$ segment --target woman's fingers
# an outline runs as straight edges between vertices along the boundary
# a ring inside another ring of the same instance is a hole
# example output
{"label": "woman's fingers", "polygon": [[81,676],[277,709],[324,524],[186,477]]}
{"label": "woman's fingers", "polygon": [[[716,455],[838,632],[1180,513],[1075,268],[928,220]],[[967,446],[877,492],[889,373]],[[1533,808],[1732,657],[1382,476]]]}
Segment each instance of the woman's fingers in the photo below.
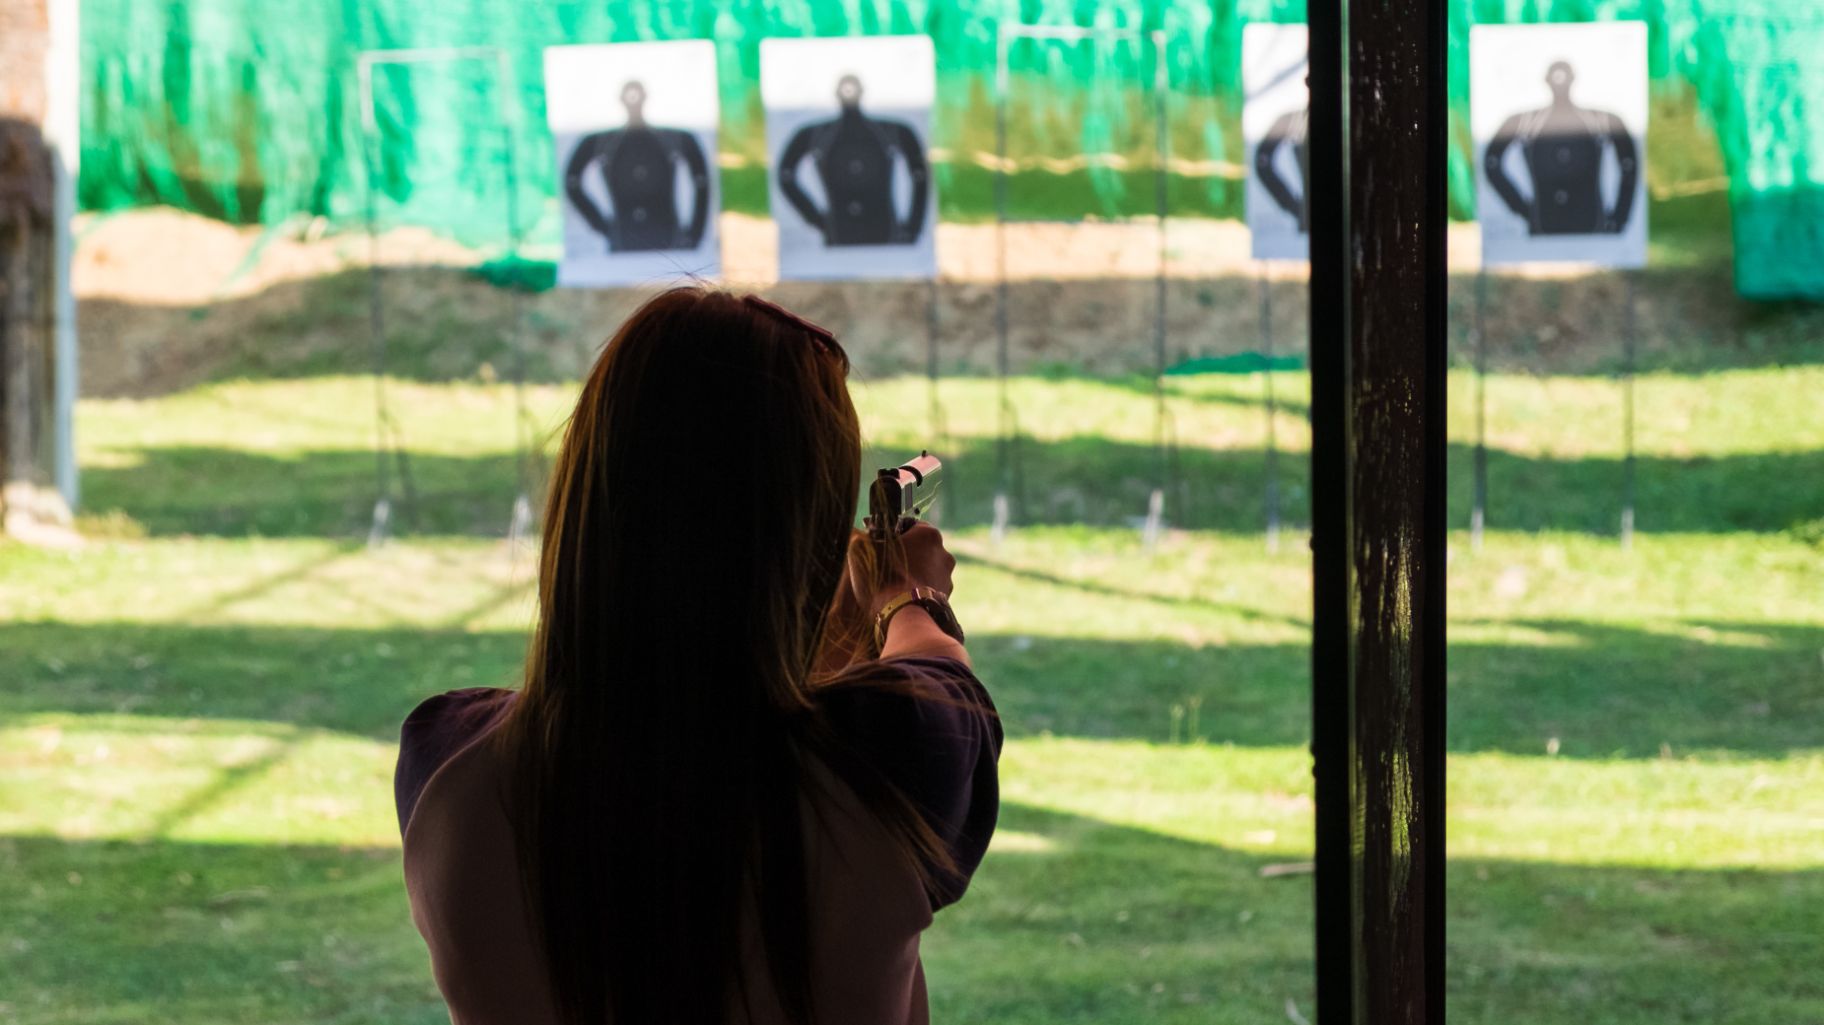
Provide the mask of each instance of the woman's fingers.
{"label": "woman's fingers", "polygon": [[910,583],[935,589],[947,595],[953,590],[952,572],[957,560],[946,550],[941,531],[927,523],[917,522],[901,536],[905,547]]}

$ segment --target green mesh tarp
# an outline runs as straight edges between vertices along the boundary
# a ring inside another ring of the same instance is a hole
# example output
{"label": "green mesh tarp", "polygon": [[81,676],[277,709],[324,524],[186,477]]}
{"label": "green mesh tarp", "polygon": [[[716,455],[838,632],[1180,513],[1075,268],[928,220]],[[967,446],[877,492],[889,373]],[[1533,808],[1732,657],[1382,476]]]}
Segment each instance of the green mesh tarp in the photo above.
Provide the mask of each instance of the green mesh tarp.
{"label": "green mesh tarp", "polygon": [[1813,0],[1740,0],[1726,5],[1713,4],[1705,19],[1695,25],[1685,54],[1685,72],[1695,82],[1717,127],[1729,173],[1738,289],[1749,298],[1824,298],[1824,4]]}
{"label": "green mesh tarp", "polygon": [[[688,38],[713,39],[719,51],[724,207],[762,214],[766,201],[757,45],[764,37],[927,32],[936,42],[939,90],[932,130],[943,218],[960,221],[992,216],[997,17],[1011,8],[1023,24],[1100,26],[1111,35],[1085,44],[1022,44],[1011,51],[1014,84],[1008,152],[1017,182],[1008,192],[1057,216],[1121,216],[1151,212],[1152,134],[1152,45],[1114,32],[1164,32],[1168,94],[1170,209],[1174,215],[1235,217],[1241,215],[1240,35],[1248,20],[1302,21],[1303,0],[1029,0],[1013,9],[998,0],[823,0],[741,5],[707,0],[288,0],[84,0],[82,202],[90,210],[163,203],[238,222],[276,224],[304,215],[356,226],[366,214],[364,166],[374,166],[379,220],[422,225],[481,247],[504,241],[512,214],[532,241],[555,238],[554,176],[540,72],[542,48],[559,44]],[[1824,5],[1802,0],[1452,0],[1453,212],[1467,217],[1475,199],[1467,129],[1467,40],[1472,23],[1645,19],[1657,92],[1694,93],[1720,142],[1734,216],[1738,286],[1746,296],[1824,296]],[[355,67],[363,50],[462,46],[500,47],[507,56],[506,80],[489,60],[384,66],[374,71],[374,131],[364,131]],[[1104,159],[1070,163],[1054,156],[1072,149]],[[1661,161],[1652,166],[1655,186],[1667,184]]]}
{"label": "green mesh tarp", "polygon": [[[1467,153],[1467,36],[1471,23],[1640,19],[1648,24],[1650,77],[1661,95],[1670,88],[1689,88],[1696,96],[1720,146],[1731,201],[1737,288],[1747,298],[1824,298],[1824,1],[1808,0],[1452,0],[1452,61],[1450,69],[1453,116],[1462,153]],[[1453,168],[1453,206],[1470,186],[1471,168],[1460,157]],[[1672,180],[1649,159],[1650,182],[1674,193],[1685,183]],[[1649,126],[1650,136],[1663,128],[1658,123]],[[1684,131],[1680,143],[1695,141]]]}

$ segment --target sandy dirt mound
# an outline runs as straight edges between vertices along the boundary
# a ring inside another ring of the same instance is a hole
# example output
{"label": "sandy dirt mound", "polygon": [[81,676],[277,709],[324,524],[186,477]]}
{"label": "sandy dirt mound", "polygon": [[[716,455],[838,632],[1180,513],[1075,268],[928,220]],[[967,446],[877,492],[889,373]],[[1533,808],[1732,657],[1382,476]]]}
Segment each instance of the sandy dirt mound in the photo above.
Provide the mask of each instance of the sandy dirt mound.
{"label": "sandy dirt mound", "polygon": [[[419,229],[390,230],[375,245],[361,233],[327,233],[320,222],[287,232],[232,226],[165,208],[80,219],[74,271],[82,344],[83,390],[88,395],[154,395],[225,375],[366,371],[370,364],[370,258],[379,258],[391,368],[417,377],[506,373],[516,314],[532,374],[543,377],[573,375],[647,289],[554,290],[513,299],[468,271],[482,255]],[[1152,221],[939,225],[940,278],[936,283],[778,282],[771,221],[727,213],[721,221],[726,279],[733,286],[760,289],[839,332],[862,374],[922,371],[934,339],[937,365],[945,373],[989,373],[1000,363],[1000,269],[1005,267],[1009,369],[1067,369],[1096,374],[1149,372],[1157,363],[1160,268],[1164,268],[1164,346],[1166,362],[1260,350],[1267,342],[1260,314],[1264,273],[1272,279],[1272,344],[1281,354],[1303,352],[1306,328],[1303,266],[1251,262],[1245,226],[1227,221],[1169,220],[1163,235]],[[1622,285],[1613,275],[1506,276],[1492,288],[1487,318],[1493,348],[1534,365],[1571,370],[1608,364],[1620,323]],[[1677,278],[1643,286],[1644,306],[1686,304],[1707,324],[1732,305],[1726,283],[1696,289]],[[1478,239],[1473,224],[1452,227],[1453,319],[1467,344]]]}

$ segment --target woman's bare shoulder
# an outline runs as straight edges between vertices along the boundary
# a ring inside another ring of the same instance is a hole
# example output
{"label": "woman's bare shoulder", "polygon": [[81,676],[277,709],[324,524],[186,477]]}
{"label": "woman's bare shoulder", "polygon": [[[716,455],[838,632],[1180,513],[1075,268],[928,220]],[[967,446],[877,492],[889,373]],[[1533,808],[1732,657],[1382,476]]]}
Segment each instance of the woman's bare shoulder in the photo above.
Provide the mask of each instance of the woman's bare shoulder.
{"label": "woman's bare shoulder", "polygon": [[517,696],[516,690],[477,687],[449,691],[424,699],[406,716],[401,725],[399,754],[394,776],[395,802],[400,831],[403,837],[418,801],[434,776],[451,760],[498,724]]}
{"label": "woman's bare shoulder", "polygon": [[[483,742],[500,717],[468,716],[466,708],[456,708],[445,714],[456,719],[454,727],[445,722],[435,741],[448,751],[428,759],[425,766],[410,765],[402,753],[400,776],[423,774],[423,780],[401,805],[401,835],[409,890],[447,896],[481,884],[511,866],[510,826],[505,815],[504,766],[496,745]],[[494,694],[469,699],[488,702],[497,709],[506,699]],[[439,727],[427,724],[424,729],[436,731]]]}

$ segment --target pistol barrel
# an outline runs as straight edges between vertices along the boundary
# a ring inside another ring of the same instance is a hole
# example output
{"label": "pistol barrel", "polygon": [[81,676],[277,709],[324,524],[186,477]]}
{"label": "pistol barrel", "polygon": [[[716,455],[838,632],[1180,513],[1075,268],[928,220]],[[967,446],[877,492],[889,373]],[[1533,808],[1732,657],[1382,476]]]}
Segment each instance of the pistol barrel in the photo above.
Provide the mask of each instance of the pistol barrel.
{"label": "pistol barrel", "polygon": [[941,461],[927,451],[921,451],[919,455],[897,467],[879,469],[874,487],[870,489],[870,519],[877,529],[885,529],[889,524],[896,523],[906,512],[908,504],[906,496],[913,493],[941,468]]}
{"label": "pistol barrel", "polygon": [[879,472],[881,476],[893,476],[899,483],[902,493],[923,484],[927,477],[941,469],[941,460],[922,450],[918,456],[892,469],[884,469]]}

